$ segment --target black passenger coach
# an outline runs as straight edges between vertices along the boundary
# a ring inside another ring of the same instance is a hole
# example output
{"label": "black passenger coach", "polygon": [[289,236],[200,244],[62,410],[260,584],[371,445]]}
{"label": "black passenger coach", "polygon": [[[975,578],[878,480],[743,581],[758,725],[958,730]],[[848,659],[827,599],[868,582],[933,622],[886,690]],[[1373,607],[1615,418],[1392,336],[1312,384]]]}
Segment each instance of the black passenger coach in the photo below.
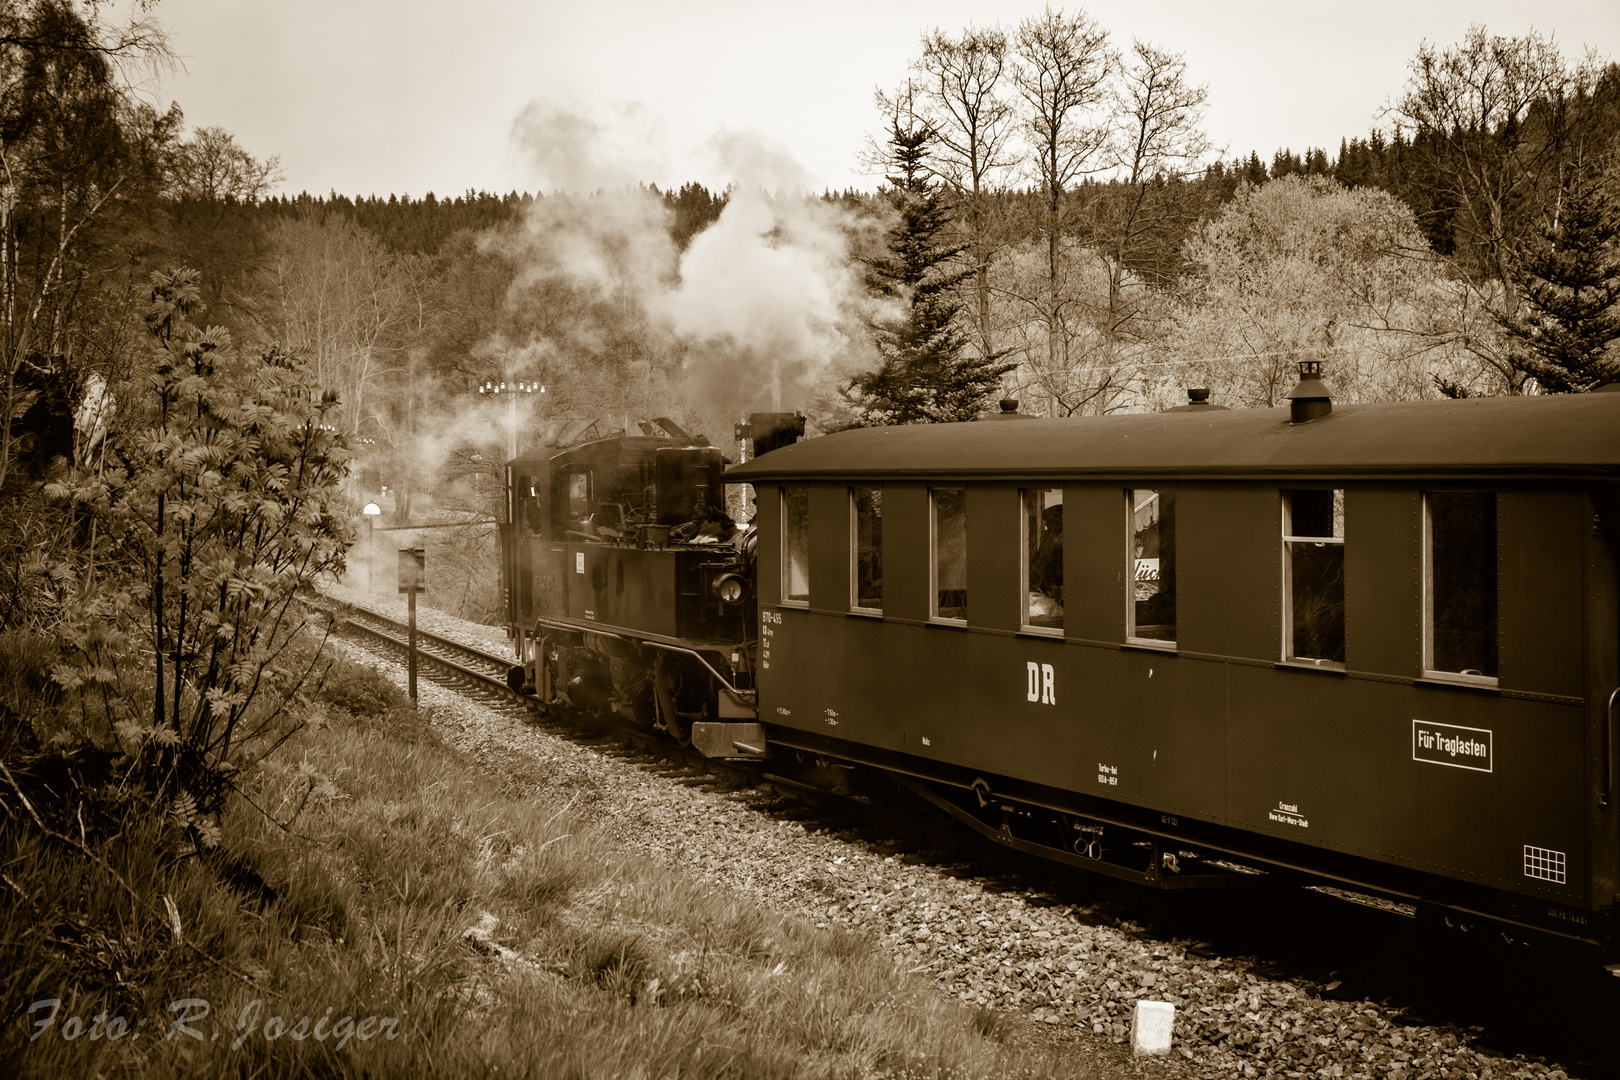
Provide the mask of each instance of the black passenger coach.
{"label": "black passenger coach", "polygon": [[[1169,887],[1246,884],[1262,876],[1231,872],[1232,864],[1323,879],[1441,910],[1597,943],[1609,963],[1620,961],[1616,904],[1620,881],[1620,598],[1620,393],[1333,407],[1320,381],[1305,377],[1290,409],[1224,410],[1201,404],[1160,414],[859,429],[791,444],[724,472],[724,482],[754,485],[757,535],[748,537],[748,622],[731,646],[663,638],[690,670],[680,688],[692,698],[693,674],[720,682],[687,711],[722,756],[791,755],[875,768],[1004,844]],[[585,619],[515,613],[520,629],[592,655],[647,655],[646,634]],[[635,662],[616,661],[603,677],[633,699]],[[655,721],[662,707],[655,658],[641,667]],[[529,682],[556,676],[530,661]]]}

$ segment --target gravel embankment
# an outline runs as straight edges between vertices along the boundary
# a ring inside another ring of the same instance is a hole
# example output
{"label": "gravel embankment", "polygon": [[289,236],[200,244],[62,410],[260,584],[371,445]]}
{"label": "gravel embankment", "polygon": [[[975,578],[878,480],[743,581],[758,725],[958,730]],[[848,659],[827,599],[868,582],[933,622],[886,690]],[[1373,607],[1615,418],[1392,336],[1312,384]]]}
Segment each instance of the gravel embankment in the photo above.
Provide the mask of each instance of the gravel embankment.
{"label": "gravel embankment", "polygon": [[[771,817],[718,792],[693,789],[647,773],[627,762],[548,734],[428,682],[420,696],[434,710],[446,741],[506,776],[518,762],[528,762],[594,793],[589,805],[631,850],[684,869],[711,884],[820,923],[859,927],[967,1005],[1015,1011],[1031,1021],[1023,1036],[1074,1044],[1074,1051],[1123,1060],[1135,1000],[1167,1000],[1176,1006],[1173,1056],[1136,1063],[1141,1075],[1187,1077],[1319,1076],[1336,1078],[1437,1077],[1445,1080],[1547,1077],[1562,1080],[1565,1073],[1537,1061],[1500,1056],[1474,1045],[1471,1032],[1451,1028],[1406,1026],[1378,1002],[1325,1000],[1307,986],[1257,975],[1239,961],[1190,955],[1187,941],[1146,939],[1132,923],[1093,925],[1087,909],[1031,903],[1035,897],[985,888],[992,883],[882,854],[867,844]],[[504,644],[502,632],[418,608],[419,625],[478,644]],[[353,594],[347,597],[387,613],[393,609],[379,598]],[[403,681],[400,665],[373,661]]]}

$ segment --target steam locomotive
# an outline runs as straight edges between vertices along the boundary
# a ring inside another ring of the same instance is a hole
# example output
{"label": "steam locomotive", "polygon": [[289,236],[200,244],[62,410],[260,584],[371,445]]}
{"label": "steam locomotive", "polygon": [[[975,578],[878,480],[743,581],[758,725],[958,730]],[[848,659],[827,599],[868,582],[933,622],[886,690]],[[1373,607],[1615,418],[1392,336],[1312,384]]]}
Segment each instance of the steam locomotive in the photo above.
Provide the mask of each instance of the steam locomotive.
{"label": "steam locomotive", "polygon": [[[644,432],[549,446],[508,463],[506,515],[500,529],[508,624],[520,659],[508,678],[514,689],[529,690],[545,704],[624,714],[714,757],[764,757],[766,739],[758,720],[755,657],[757,633],[756,530],[736,522],[727,508],[723,453],[702,436],[692,436],[667,417],[643,425]],[[804,417],[794,414],[754,414],[745,433],[759,454],[791,442],[804,432]]]}
{"label": "steam locomotive", "polygon": [[[1620,393],[1335,406],[1318,370],[1305,369],[1286,409],[1225,410],[1200,400],[1160,414],[859,429],[799,442],[799,417],[751,416],[756,457],[726,470],[720,451],[675,429],[546,449],[511,462],[505,548],[509,618],[521,658],[511,680],[550,707],[625,713],[715,757],[833,765],[878,791],[905,790],[1004,846],[1166,889],[1326,882],[1416,905],[1446,919],[1585,944],[1620,969]],[[751,484],[757,507],[749,526],[722,513],[724,484]]]}

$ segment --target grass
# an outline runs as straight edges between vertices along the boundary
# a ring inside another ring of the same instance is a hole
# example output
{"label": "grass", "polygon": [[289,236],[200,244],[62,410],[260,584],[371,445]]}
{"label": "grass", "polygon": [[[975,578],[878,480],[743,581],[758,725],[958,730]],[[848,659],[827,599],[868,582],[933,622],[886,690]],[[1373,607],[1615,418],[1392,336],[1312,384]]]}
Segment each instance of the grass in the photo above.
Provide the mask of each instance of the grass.
{"label": "grass", "polygon": [[535,765],[514,777],[493,778],[437,739],[428,716],[409,709],[396,687],[340,660],[326,680],[305,730],[247,777],[224,822],[221,848],[202,857],[181,855],[167,825],[134,808],[115,826],[86,832],[82,847],[42,835],[6,789],[0,831],[0,983],[10,1020],[0,1032],[0,1073],[19,1076],[518,1077],[775,1078],[1087,1076],[1083,1064],[1010,1048],[1004,1021],[951,1004],[858,933],[776,916],[749,900],[711,891],[674,870],[619,853],[591,819],[594,794]]}

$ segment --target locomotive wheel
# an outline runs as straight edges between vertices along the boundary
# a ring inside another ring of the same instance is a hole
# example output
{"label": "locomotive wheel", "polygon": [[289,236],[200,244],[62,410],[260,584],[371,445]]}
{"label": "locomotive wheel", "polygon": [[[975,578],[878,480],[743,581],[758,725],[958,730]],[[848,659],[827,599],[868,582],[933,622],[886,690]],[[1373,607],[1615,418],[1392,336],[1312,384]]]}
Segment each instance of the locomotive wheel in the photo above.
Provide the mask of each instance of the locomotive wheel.
{"label": "locomotive wheel", "polygon": [[620,713],[628,712],[638,724],[650,730],[663,730],[659,716],[660,708],[656,694],[649,679],[633,693],[628,708],[621,708]]}
{"label": "locomotive wheel", "polygon": [[669,720],[666,724],[666,729],[680,747],[687,748],[691,747],[691,725],[681,718],[678,713],[672,713]]}
{"label": "locomotive wheel", "polygon": [[678,662],[661,651],[655,663],[654,683],[659,719],[662,728],[682,747],[689,747],[691,743],[691,726],[680,713],[676,704],[682,695],[683,681]]}

